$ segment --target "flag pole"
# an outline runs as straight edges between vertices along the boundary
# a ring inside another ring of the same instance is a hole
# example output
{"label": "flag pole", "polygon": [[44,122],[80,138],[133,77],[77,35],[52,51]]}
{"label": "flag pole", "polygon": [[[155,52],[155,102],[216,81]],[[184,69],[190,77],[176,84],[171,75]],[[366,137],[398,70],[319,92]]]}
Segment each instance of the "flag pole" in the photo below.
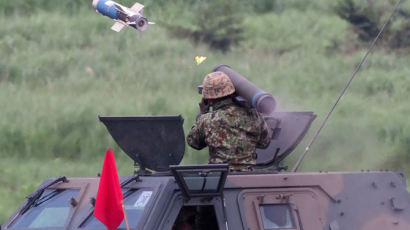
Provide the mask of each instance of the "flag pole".
{"label": "flag pole", "polygon": [[125,204],[124,206],[124,202],[125,201],[121,200],[121,204],[123,209],[124,216],[126,227],[127,230],[130,230],[127,217],[126,213]]}

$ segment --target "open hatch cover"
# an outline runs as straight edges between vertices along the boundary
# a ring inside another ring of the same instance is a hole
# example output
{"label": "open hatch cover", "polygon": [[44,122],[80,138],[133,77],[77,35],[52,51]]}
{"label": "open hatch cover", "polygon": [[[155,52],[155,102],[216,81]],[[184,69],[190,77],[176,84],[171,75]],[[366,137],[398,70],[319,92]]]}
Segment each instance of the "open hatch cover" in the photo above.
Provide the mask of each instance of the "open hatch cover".
{"label": "open hatch cover", "polygon": [[189,198],[192,197],[200,197],[221,196],[226,180],[229,168],[227,164],[208,164],[206,165],[182,165],[184,166],[174,165],[170,166],[171,171],[175,179],[184,195]]}
{"label": "open hatch cover", "polygon": [[169,165],[176,165],[180,163],[183,157],[185,150],[185,140],[183,126],[183,118],[180,116],[139,116],[113,117],[99,116],[100,121],[103,122],[106,127],[113,138],[120,147],[134,162],[139,164],[140,168],[144,170],[146,168],[156,171],[165,171],[169,170]]}
{"label": "open hatch cover", "polygon": [[306,112],[274,112],[267,116],[263,116],[270,130],[273,134],[270,145],[265,149],[256,149],[257,154],[256,167],[261,168],[273,166],[278,167],[280,162],[285,158],[293,151],[303,138],[307,132],[316,116],[313,112],[308,111]]}

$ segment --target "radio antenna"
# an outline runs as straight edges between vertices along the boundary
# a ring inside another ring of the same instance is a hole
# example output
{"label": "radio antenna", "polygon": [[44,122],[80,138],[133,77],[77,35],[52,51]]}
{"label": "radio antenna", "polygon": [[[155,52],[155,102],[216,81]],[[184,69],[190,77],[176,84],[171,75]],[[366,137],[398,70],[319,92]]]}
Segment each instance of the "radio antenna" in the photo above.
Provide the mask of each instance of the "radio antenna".
{"label": "radio antenna", "polygon": [[383,32],[386,26],[391,20],[396,11],[397,11],[402,0],[398,0],[398,1],[395,5],[393,10],[389,17],[383,25],[379,32],[372,42],[369,48],[353,72],[350,78],[341,92],[325,118],[320,125],[318,129],[313,137],[296,163],[292,170],[292,172],[296,172],[304,158],[310,149],[311,146],[315,141],[331,115],[333,111],[351,83],[360,69],[362,65],[365,61],[367,57],[374,47],[380,36]]}

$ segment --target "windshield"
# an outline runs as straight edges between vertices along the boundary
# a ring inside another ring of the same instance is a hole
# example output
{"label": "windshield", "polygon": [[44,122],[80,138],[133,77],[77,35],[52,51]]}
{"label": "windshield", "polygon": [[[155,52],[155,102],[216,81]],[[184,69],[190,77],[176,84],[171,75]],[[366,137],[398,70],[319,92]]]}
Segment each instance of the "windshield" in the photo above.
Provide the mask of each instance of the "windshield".
{"label": "windshield", "polygon": [[[145,208],[148,203],[149,202],[153,192],[151,189],[123,189],[124,205],[125,203],[126,214],[128,218],[129,226],[134,229],[138,224],[141,218]],[[79,228],[106,228],[103,224],[91,214],[87,219]],[[123,220],[119,228],[125,228],[125,221]]]}
{"label": "windshield", "polygon": [[76,198],[78,194],[79,190],[77,189],[46,189],[38,199],[31,205],[29,209],[12,224],[9,228],[44,228],[48,227],[61,228],[65,226],[67,220],[69,215],[72,208],[69,202],[71,198]]}

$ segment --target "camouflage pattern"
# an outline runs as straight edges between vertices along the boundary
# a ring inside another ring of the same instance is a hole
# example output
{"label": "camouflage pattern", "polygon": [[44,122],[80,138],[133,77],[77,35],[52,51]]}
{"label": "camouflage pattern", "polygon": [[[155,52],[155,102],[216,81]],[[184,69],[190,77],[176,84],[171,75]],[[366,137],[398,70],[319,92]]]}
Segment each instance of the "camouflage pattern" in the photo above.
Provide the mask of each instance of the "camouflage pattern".
{"label": "camouflage pattern", "polygon": [[[167,176],[163,174],[139,177],[138,181],[132,180],[125,189],[143,190],[148,188],[154,191],[145,206],[137,212],[131,212],[127,213],[129,220],[140,220],[129,222],[132,230],[171,230],[172,223],[179,222],[175,215],[183,211],[182,207],[197,207],[210,206],[215,211],[214,215],[222,221],[225,217],[227,222],[219,221],[218,228],[199,228],[204,229],[264,230],[264,222],[267,218],[260,218],[263,214],[259,209],[265,205],[286,205],[290,207],[289,214],[293,228],[279,228],[298,230],[410,230],[410,195],[406,189],[405,179],[403,175],[395,172],[330,172],[274,173],[267,171],[257,171],[252,173],[228,174],[223,190],[223,203],[220,196],[216,196],[212,199],[201,197],[191,197],[191,199],[182,199],[181,190],[172,176]],[[61,229],[68,230],[86,230],[107,229],[103,226],[98,227],[94,226],[80,225],[88,218],[94,218],[92,214],[93,207],[90,201],[96,198],[99,182],[99,177],[90,177],[74,178],[70,177],[65,183],[57,183],[49,189],[81,189],[80,195],[73,197],[78,203],[71,210],[63,227],[53,228],[35,228],[39,230]],[[1,226],[5,230],[24,229],[13,227],[12,223],[18,213],[27,202],[23,202],[19,209]],[[44,201],[43,208],[55,208],[52,202]],[[54,212],[52,217],[61,219],[61,212]],[[135,210],[133,203],[125,207],[130,210]],[[69,205],[71,197],[65,197],[65,204]],[[120,177],[122,183],[131,177]],[[39,188],[52,180],[48,178]],[[18,216],[15,221],[20,221]]]}
{"label": "camouflage pattern", "polygon": [[232,82],[228,76],[225,73],[217,71],[218,72],[213,72],[205,76],[203,83],[203,88],[202,92],[203,98],[208,99],[212,99],[221,98],[234,93],[235,89]]}
{"label": "camouflage pattern", "polygon": [[210,155],[209,159],[209,163],[229,163],[231,171],[250,171],[255,164],[256,160],[256,148],[266,148],[270,142],[270,138],[267,126],[262,116],[254,109],[247,109],[234,104],[230,98],[219,101],[213,106],[214,110],[212,112],[201,115],[193,126],[187,137],[187,141],[190,146],[198,150],[208,146]]}

